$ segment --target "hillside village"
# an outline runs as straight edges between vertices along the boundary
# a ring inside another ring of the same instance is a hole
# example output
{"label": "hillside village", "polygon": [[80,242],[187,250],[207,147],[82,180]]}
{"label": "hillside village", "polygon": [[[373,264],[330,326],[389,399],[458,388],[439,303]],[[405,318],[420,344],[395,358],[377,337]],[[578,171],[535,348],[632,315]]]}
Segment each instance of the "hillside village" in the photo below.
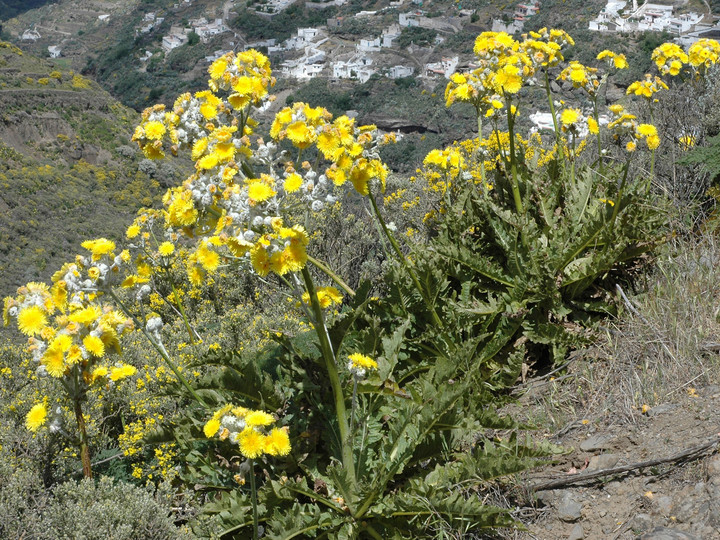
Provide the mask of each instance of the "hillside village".
{"label": "hillside village", "polygon": [[606,5],[594,20],[589,21],[589,29],[593,31],[606,32],[627,32],[650,31],[667,32],[675,36],[675,41],[687,47],[701,38],[717,38],[720,34],[720,21],[715,23],[712,14],[709,9],[706,13],[699,13],[692,11],[678,13],[674,5],[666,5],[646,2],[639,6],[637,0],[633,0],[630,6],[626,0],[608,0]]}
{"label": "hillside village", "polygon": [[[201,43],[204,51],[187,69],[199,80],[210,63],[230,51],[258,49],[269,55],[279,78],[303,84],[318,78],[332,82],[365,83],[374,76],[392,79],[409,79],[429,90],[456,72],[473,68],[472,55],[456,52],[444,43],[460,32],[471,36],[486,30],[502,31],[519,36],[528,22],[542,10],[542,0],[532,0],[510,5],[479,23],[476,9],[463,9],[459,3],[440,13],[422,0],[400,0],[373,4],[377,9],[352,10],[345,0],[303,3],[304,9],[319,15],[332,14],[320,24],[290,28],[286,38],[272,37],[253,39],[236,27],[239,14],[251,13],[271,25],[274,19],[298,4],[297,0],[218,1],[202,0],[181,0],[164,6],[156,1],[151,11],[138,12],[132,3],[116,3],[86,0],[66,22],[52,24],[54,7],[50,5],[43,20],[30,26],[9,25],[21,43],[46,46],[46,55],[61,61],[67,58],[77,64],[77,57],[86,58],[87,52],[75,37],[87,32],[101,35],[109,26],[135,15],[132,31],[136,42],[143,47],[133,49],[132,68],[140,72],[157,68],[178,52]],[[702,37],[717,37],[720,33],[720,24],[709,10],[701,13],[671,5],[648,3],[638,5],[638,0],[609,0],[598,15],[587,23],[590,31],[614,32],[668,31],[681,44],[688,46]],[[552,117],[548,111],[537,110],[528,117],[533,130],[553,129]]]}
{"label": "hillside village", "polygon": [[[376,74],[394,79],[408,77],[430,81],[450,77],[456,70],[471,67],[468,60],[456,55],[439,56],[427,53],[440,48],[446,38],[465,29],[503,31],[513,34],[521,33],[526,22],[541,9],[541,0],[512,5],[499,17],[492,18],[490,29],[473,23],[474,10],[457,8],[448,14],[430,17],[422,5],[422,0],[396,0],[377,10],[369,10],[328,18],[325,25],[297,28],[292,36],[284,40],[274,38],[250,41],[232,28],[232,21],[247,3],[236,0],[228,0],[206,16],[182,18],[197,0],[181,0],[167,8],[146,12],[134,28],[136,37],[150,37],[156,48],[146,48],[137,58],[141,63],[138,69],[195,40],[223,45],[203,58],[207,64],[229,51],[259,48],[280,61],[278,67],[283,77],[303,81],[318,77],[353,80],[363,83]],[[600,32],[667,31],[677,36],[676,40],[687,46],[701,37],[713,37],[720,34],[720,22],[716,22],[711,13],[678,12],[674,6],[646,3],[639,6],[636,0],[629,6],[625,0],[609,0],[597,17],[589,22],[589,29]],[[64,48],[72,37],[72,28],[61,29],[60,25],[33,24],[29,27],[16,30],[18,40],[27,44],[50,39],[46,54],[54,59],[73,54]],[[85,26],[102,27],[127,14],[129,4],[104,11],[110,4],[89,1],[85,6]],[[255,13],[269,20],[295,4],[297,0],[269,0],[252,6]],[[349,36],[338,33],[352,19],[373,28],[377,21],[387,21],[390,14],[393,21],[374,34]],[[415,28],[433,32],[434,41],[421,47],[412,42],[405,48],[399,47],[398,41],[403,32]],[[305,2],[304,8],[316,10],[344,6],[348,0],[333,0],[329,2]]]}

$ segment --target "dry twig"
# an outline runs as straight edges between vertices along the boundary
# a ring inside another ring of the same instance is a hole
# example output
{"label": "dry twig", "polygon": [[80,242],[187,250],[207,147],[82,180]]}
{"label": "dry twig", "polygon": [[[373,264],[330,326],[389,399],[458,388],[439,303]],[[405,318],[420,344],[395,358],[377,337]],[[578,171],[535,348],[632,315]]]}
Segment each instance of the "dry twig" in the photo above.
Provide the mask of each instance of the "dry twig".
{"label": "dry twig", "polygon": [[701,444],[668,457],[644,461],[618,467],[567,476],[530,486],[530,490],[534,492],[558,488],[605,476],[618,474],[648,467],[656,466],[662,464],[688,460],[698,458],[708,450],[720,443],[720,434],[712,439]]}

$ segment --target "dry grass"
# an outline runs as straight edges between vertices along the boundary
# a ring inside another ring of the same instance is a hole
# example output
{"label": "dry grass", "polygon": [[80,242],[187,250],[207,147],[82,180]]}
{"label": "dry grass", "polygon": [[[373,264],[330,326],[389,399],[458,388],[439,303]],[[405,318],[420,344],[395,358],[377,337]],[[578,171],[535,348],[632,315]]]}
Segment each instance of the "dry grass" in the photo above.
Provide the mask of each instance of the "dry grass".
{"label": "dry grass", "polygon": [[524,388],[518,413],[542,428],[545,437],[558,438],[581,423],[612,417],[615,422],[636,422],[643,405],[651,406],[679,399],[680,395],[720,380],[720,240],[709,232],[699,238],[676,240],[667,245],[657,260],[653,271],[637,287],[637,292],[625,291],[626,300],[618,292],[618,301],[622,303],[619,318],[605,322],[600,331],[602,335],[595,346],[572,358],[566,369],[539,380],[533,380]]}

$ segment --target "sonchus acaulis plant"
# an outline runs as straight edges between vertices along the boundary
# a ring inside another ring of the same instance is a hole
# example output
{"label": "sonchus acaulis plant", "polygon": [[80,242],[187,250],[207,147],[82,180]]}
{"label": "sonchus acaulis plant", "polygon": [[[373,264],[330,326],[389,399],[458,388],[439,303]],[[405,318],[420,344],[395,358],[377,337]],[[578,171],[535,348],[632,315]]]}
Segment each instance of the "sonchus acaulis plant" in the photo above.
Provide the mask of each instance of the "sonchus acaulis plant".
{"label": "sonchus acaulis plant", "polygon": [[[175,422],[175,440],[188,463],[185,480],[217,493],[204,510],[216,515],[220,534],[242,538],[417,538],[448,527],[461,534],[513,524],[507,512],[485,504],[476,492],[487,482],[528,467],[552,450],[520,441],[517,423],[494,412],[531,353],[546,348],[558,359],[595,313],[609,310],[606,286],[661,240],[661,206],[649,189],[651,178],[631,168],[631,159],[638,151],[654,151],[661,145],[660,129],[624,107],[610,104],[607,116],[599,92],[606,79],[597,68],[564,61],[562,50],[574,43],[565,31],[544,29],[517,40],[503,33],[483,33],[475,42],[477,70],[452,76],[446,92],[447,103],[469,102],[476,111],[478,137],[428,154],[420,180],[426,210],[415,225],[429,234],[405,245],[385,218],[377,197],[384,192],[390,171],[380,158],[380,148],[396,137],[302,102],[277,111],[266,134],[257,134],[258,118],[272,104],[274,79],[268,58],[253,50],[227,54],[211,63],[207,91],[181,95],[170,109],[160,104],[145,110],[133,137],[148,159],[184,152],[195,162],[193,174],[165,194],[162,209],[143,210],[126,232],[128,247],[115,256],[115,246],[100,238],[85,245],[92,255],[65,269],[52,288],[34,285],[6,303],[6,314],[17,317],[21,330],[45,346],[37,355],[40,366],[56,366],[47,351],[61,333],[62,368],[56,371],[72,397],[76,385],[92,384],[95,367],[123,332],[133,327],[144,335],[180,383],[178,392],[197,403]],[[192,347],[204,339],[183,301],[186,292],[226,278],[228,268],[237,268],[287,295],[304,320],[294,335],[276,335],[278,344],[250,357],[232,349],[193,354],[198,378],[190,379],[166,346],[165,322],[145,305],[162,288]],[[313,257],[313,238],[325,208],[350,195],[361,201],[374,221],[389,264],[374,287],[365,282],[354,291],[332,262]],[[545,143],[541,134],[523,136],[517,129],[524,87],[532,83],[545,88],[555,130]],[[718,60],[718,43],[702,39],[685,56],[662,46],[653,59],[670,73],[701,73]],[[554,100],[550,80],[568,80],[591,101],[591,111]],[[616,142],[618,153],[607,153],[598,137],[597,160],[587,160],[589,142],[601,135]],[[620,70],[628,65],[623,56],[605,50],[598,57]],[[651,79],[633,86],[644,96],[663,89]],[[30,427],[44,423],[42,410],[32,410],[27,419]],[[413,203],[393,221],[413,223]],[[64,286],[73,300],[55,301]],[[112,365],[103,376],[113,380]]]}

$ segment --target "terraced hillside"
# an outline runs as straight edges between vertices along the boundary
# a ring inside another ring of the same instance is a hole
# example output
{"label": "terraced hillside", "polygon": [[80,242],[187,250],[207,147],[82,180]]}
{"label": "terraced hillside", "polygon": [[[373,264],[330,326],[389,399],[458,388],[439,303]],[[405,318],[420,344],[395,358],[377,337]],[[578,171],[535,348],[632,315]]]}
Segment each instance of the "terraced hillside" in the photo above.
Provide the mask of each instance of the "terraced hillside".
{"label": "terraced hillside", "polygon": [[140,205],[153,205],[161,189],[158,177],[172,172],[143,161],[129,141],[137,117],[135,112],[119,104],[95,83],[72,72],[59,70],[45,60],[27,54],[4,43],[0,52],[0,295],[11,293],[18,286],[29,280],[46,278],[79,250],[81,238],[121,235],[125,224]]}

